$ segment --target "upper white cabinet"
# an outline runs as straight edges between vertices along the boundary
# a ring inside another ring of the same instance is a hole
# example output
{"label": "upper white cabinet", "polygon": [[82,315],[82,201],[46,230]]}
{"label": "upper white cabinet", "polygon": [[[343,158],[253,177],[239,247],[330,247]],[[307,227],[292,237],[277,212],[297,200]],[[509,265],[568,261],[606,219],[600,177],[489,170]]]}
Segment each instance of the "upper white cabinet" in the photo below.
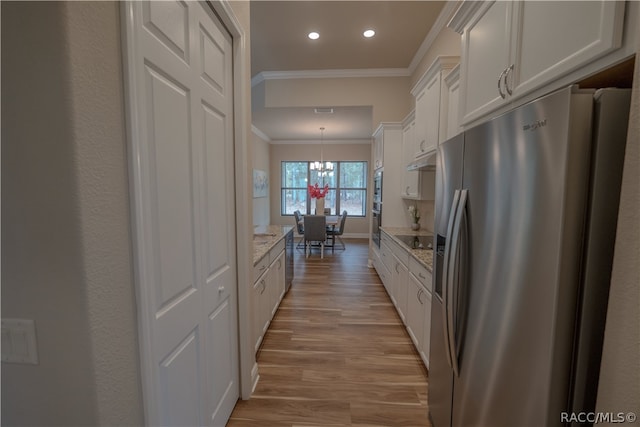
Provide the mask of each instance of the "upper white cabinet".
{"label": "upper white cabinet", "polygon": [[625,2],[603,0],[599,1],[528,1],[464,2],[448,25],[462,35],[462,44],[460,110],[462,124],[468,123],[549,83],[620,47],[622,42]]}
{"label": "upper white cabinet", "polygon": [[377,169],[383,167],[384,153],[384,143],[383,132],[380,130],[374,134],[373,151],[373,155],[374,169]]}
{"label": "upper white cabinet", "polygon": [[403,159],[402,170],[403,178],[400,192],[402,199],[421,200],[435,200],[435,172],[429,171],[407,170],[406,165],[412,162],[415,158],[415,115],[413,111],[403,120],[402,137]]}
{"label": "upper white cabinet", "polygon": [[445,140],[451,138],[461,132],[459,112],[459,105],[460,83],[459,79],[460,75],[460,66],[458,64],[448,73],[444,80],[446,85],[448,101],[447,104],[447,122]]}
{"label": "upper white cabinet", "polygon": [[439,56],[419,80],[410,92],[415,98],[415,129],[414,133],[415,153],[416,158],[432,153],[437,147],[438,143],[444,140],[446,135],[447,103],[447,91],[443,84],[443,79],[458,62],[460,57],[454,56]]}

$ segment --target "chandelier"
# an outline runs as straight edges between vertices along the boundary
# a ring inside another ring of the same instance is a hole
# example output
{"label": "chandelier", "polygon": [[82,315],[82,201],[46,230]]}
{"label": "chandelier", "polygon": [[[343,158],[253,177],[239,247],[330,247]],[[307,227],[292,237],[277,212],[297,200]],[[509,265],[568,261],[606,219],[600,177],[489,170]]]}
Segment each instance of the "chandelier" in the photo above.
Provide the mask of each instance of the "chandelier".
{"label": "chandelier", "polygon": [[317,172],[319,177],[320,176],[324,177],[328,175],[333,176],[334,163],[329,161],[324,162],[323,157],[323,134],[326,127],[320,127],[321,137],[321,152],[320,161],[315,161],[310,163],[310,169]]}

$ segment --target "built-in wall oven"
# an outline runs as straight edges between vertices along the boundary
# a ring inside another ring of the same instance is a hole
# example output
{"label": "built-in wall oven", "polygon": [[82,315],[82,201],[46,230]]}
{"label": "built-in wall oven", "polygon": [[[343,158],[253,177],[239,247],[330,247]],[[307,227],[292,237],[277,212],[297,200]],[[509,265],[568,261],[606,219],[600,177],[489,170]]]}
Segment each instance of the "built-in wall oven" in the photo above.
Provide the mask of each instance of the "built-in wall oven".
{"label": "built-in wall oven", "polygon": [[378,170],[374,172],[373,189],[373,197],[372,220],[372,241],[379,247],[380,245],[380,228],[382,224],[382,188],[383,170]]}

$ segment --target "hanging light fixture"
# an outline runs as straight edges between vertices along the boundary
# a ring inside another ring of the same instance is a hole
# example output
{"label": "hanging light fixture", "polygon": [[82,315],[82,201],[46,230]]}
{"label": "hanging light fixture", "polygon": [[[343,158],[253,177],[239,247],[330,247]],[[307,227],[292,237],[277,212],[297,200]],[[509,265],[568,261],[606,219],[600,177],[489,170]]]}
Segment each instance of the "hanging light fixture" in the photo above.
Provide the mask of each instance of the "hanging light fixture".
{"label": "hanging light fixture", "polygon": [[334,167],[334,164],[331,162],[324,162],[323,155],[323,134],[326,127],[320,127],[321,137],[321,151],[320,162],[316,161],[312,162],[310,166],[311,170],[314,170],[318,172],[319,176],[325,177],[327,174],[332,175]]}

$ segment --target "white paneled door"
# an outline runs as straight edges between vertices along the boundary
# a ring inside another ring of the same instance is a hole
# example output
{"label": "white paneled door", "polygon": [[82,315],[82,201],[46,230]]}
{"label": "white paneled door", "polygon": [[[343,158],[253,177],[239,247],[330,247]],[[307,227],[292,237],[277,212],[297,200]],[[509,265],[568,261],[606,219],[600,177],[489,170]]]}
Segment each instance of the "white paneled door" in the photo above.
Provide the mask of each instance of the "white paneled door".
{"label": "white paneled door", "polygon": [[147,425],[224,426],[239,396],[236,256],[234,196],[232,38],[205,2],[154,1],[127,3],[124,7],[130,140],[131,172],[141,351]]}

